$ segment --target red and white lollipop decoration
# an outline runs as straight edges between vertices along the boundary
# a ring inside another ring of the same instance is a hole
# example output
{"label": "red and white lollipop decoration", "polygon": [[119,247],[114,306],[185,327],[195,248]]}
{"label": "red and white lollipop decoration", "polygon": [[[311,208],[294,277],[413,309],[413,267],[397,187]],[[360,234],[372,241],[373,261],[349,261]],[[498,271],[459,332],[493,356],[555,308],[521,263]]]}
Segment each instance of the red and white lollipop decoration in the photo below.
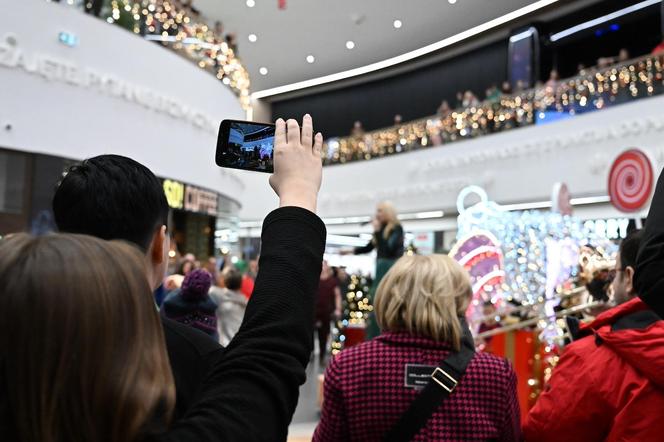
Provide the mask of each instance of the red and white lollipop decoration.
{"label": "red and white lollipop decoration", "polygon": [[608,189],[611,202],[618,210],[626,213],[635,212],[643,208],[647,203],[652,193],[654,176],[653,170],[651,162],[645,153],[638,149],[631,149],[622,153],[617,157],[612,166],[610,171],[608,183]]}

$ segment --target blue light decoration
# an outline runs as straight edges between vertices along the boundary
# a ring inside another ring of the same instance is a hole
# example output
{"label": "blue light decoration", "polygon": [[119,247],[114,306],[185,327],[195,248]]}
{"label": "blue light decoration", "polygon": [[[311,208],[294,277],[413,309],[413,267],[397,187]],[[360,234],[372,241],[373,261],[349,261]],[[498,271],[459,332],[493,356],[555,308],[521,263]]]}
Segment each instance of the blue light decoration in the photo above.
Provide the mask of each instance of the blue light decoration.
{"label": "blue light decoration", "polygon": [[58,35],[58,40],[65,45],[70,47],[74,47],[78,45],[79,39],[77,38],[79,37],[74,34],[69,32],[61,31]]}
{"label": "blue light decoration", "polygon": [[[486,192],[477,186],[471,186],[462,190],[457,201],[458,213],[458,246],[449,254],[463,264],[466,259],[462,256],[477,253],[472,250],[459,251],[470,238],[491,235],[500,247],[502,254],[502,268],[494,267],[486,272],[500,270],[504,275],[502,283],[482,292],[474,299],[468,314],[471,321],[481,315],[481,304],[488,301],[500,307],[508,303],[532,306],[531,315],[541,317],[542,338],[550,342],[562,336],[563,332],[556,324],[554,308],[559,305],[561,292],[574,288],[576,279],[579,274],[579,251],[585,244],[598,244],[600,240],[579,218],[554,212],[529,210],[520,212],[510,212],[488,199]],[[465,208],[465,198],[473,193],[480,196],[480,201],[471,207]],[[472,275],[477,279],[482,275]]]}

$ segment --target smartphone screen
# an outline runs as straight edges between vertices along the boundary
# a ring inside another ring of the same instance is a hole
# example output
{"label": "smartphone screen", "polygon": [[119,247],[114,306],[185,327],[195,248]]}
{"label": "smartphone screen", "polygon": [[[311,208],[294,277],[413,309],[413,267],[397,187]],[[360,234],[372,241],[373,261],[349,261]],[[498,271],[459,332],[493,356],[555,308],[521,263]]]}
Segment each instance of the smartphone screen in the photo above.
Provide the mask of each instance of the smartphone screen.
{"label": "smartphone screen", "polygon": [[217,166],[223,167],[273,173],[273,158],[275,126],[270,124],[231,120],[224,120],[221,124],[218,139],[216,157]]}

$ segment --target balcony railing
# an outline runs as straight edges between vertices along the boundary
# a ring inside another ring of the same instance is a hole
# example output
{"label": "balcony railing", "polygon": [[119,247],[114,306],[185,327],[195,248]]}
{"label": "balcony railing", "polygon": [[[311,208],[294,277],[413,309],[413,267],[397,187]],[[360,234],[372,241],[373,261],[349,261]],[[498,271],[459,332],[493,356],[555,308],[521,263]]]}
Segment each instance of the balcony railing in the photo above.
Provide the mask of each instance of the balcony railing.
{"label": "balcony railing", "polygon": [[214,75],[238,96],[243,108],[247,109],[250,105],[250,83],[249,74],[237,56],[236,49],[213,30],[197,15],[177,0],[112,0],[108,2],[101,0],[67,0],[67,4],[80,8],[109,23],[118,25],[147,39],[167,47]]}
{"label": "balcony railing", "polygon": [[574,77],[511,95],[506,95],[483,101],[479,105],[453,110],[446,113],[359,135],[327,140],[325,148],[325,164],[338,164],[377,158],[441,145],[536,124],[544,124],[583,113],[599,110],[625,102],[664,93],[664,54],[646,56],[609,67],[584,70]]}

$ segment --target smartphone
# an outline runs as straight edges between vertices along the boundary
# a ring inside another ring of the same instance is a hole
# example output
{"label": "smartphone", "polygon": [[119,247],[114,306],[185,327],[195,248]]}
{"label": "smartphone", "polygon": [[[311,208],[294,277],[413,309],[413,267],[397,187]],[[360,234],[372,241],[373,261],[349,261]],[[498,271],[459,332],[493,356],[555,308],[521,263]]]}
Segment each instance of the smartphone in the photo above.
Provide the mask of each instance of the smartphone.
{"label": "smartphone", "polygon": [[275,124],[271,124],[232,120],[222,120],[218,136],[216,155],[216,164],[221,167],[263,172],[272,173],[273,171]]}

